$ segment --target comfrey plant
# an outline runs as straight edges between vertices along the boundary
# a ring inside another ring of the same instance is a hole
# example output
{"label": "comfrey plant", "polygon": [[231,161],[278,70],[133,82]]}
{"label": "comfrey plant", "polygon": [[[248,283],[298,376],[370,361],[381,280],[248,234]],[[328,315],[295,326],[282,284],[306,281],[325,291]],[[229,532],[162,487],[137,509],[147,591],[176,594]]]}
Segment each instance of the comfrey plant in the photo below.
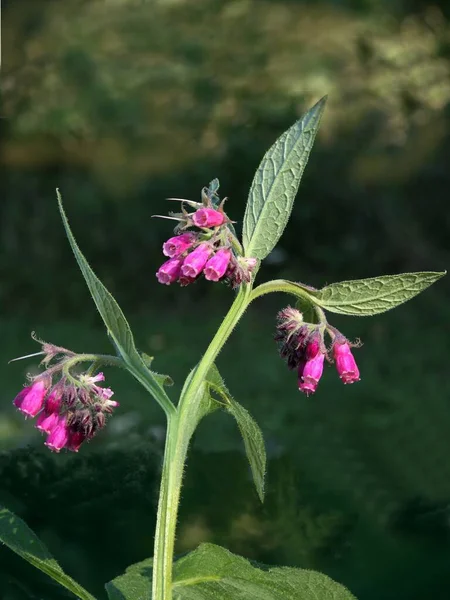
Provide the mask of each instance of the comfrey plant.
{"label": "comfrey plant", "polygon": [[[14,404],[25,417],[36,418],[36,427],[47,436],[45,443],[51,451],[76,451],[103,428],[117,404],[110,389],[98,384],[105,380],[100,367],[120,366],[135,377],[159,404],[167,417],[167,431],[154,545],[153,558],[132,566],[105,587],[110,600],[220,600],[236,599],[257,600],[288,600],[329,598],[347,600],[354,597],[349,591],[323,574],[300,569],[257,566],[215,545],[206,544],[178,559],[173,558],[179,499],[189,442],[200,420],[215,410],[224,410],[235,418],[241,432],[257,492],[263,501],[266,456],[261,431],[247,411],[230,395],[215,363],[218,354],[251,302],[268,293],[283,292],[292,296],[292,305],[279,311],[275,339],[288,367],[297,372],[299,390],[308,396],[316,392],[326,361],[335,363],[338,374],[344,384],[358,382],[361,376],[351,349],[360,343],[352,343],[328,321],[327,312],[367,317],[389,310],[413,297],[445,274],[437,272],[418,272],[336,283],[317,289],[298,282],[275,280],[255,285],[255,279],[262,262],[274,248],[288,222],[294,200],[319,124],[325,104],[325,97],[278,139],[265,155],[255,175],[249,194],[240,240],[218,194],[219,182],[215,180],[201,192],[201,201],[180,200],[180,211],[166,218],[177,221],[174,233],[162,247],[167,259],[155,273],[161,284],[192,285],[200,276],[211,282],[222,282],[235,290],[231,307],[199,362],[188,375],[176,404],[166,390],[171,378],[153,372],[150,358],[137,350],[130,328],[118,304],[93,272],[80,250],[69,227],[58,191],[59,208],[71,247],[115,349],[115,355],[79,354],[42,341],[42,373],[34,377],[15,399]],[[21,520],[6,509],[0,509],[0,539],[12,549],[83,600],[93,600],[93,596],[64,572],[36,537]]]}

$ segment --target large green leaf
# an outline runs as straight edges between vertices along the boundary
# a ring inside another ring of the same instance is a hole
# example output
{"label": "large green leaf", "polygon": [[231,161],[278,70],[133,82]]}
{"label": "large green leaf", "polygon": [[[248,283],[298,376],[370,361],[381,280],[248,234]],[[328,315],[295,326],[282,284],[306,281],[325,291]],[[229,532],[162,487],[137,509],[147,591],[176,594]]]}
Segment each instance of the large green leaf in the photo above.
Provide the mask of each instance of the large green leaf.
{"label": "large green leaf", "polygon": [[297,191],[317,132],[325,105],[326,97],[324,97],[278,139],[265,155],[256,172],[251,186],[243,223],[243,244],[246,256],[264,259],[273,249],[283,232],[288,222]]}
{"label": "large green leaf", "polygon": [[33,532],[22,520],[7,509],[0,506],[0,540],[13,551],[37,568],[49,576],[76,596],[82,600],[95,600],[93,596],[64,572],[45,546]]}
{"label": "large green leaf", "polygon": [[266,467],[266,454],[263,436],[260,428],[249,412],[234,399],[229,392],[216,366],[214,364],[208,374],[207,379],[211,392],[218,394],[222,400],[221,406],[235,418],[243,439],[246,452],[250,465],[255,486],[261,502],[264,500],[264,483]]}
{"label": "large green leaf", "polygon": [[164,376],[154,374],[147,367],[144,360],[136,349],[132,333],[128,323],[120,307],[114,298],[94,273],[78,246],[71,230],[63,208],[60,192],[57,190],[59,208],[67,236],[78,264],[94,301],[107,329],[108,334],[113,341],[118,353],[121,357],[130,371],[136,378],[160,403],[166,410],[172,406],[163,388]]}
{"label": "large green leaf", "polygon": [[331,312],[359,316],[369,316],[387,311],[409,300],[445,275],[445,272],[417,272],[383,276],[365,279],[345,281],[332,284],[310,294],[317,304]]}
{"label": "large green leaf", "polygon": [[[355,600],[354,596],[344,587],[323,574],[308,570],[283,567],[267,568],[260,568],[252,565],[249,561],[213,544],[202,544],[198,549],[175,562],[173,576],[173,600]],[[152,574],[150,561],[144,561],[130,567],[123,575],[116,578],[106,586],[110,600],[148,600]]]}

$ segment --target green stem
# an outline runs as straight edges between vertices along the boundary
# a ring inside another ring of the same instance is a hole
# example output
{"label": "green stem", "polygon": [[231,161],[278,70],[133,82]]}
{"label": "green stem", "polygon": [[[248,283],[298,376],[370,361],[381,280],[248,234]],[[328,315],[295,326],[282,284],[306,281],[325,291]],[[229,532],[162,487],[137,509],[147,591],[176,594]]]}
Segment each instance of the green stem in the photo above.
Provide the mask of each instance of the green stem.
{"label": "green stem", "polygon": [[201,417],[201,404],[203,397],[203,383],[214,361],[250,302],[251,294],[251,285],[241,287],[230,309],[198,365],[191,375],[182,393],[176,414],[168,414],[168,424],[157,518],[154,550],[152,592],[152,600],[172,600],[172,571],[177,515],[184,468],[189,442]]}
{"label": "green stem", "polygon": [[260,296],[270,293],[277,292],[281,292],[288,293],[302,299],[306,300],[310,303],[318,307],[318,303],[314,296],[314,289],[308,289],[306,286],[286,280],[273,280],[259,285],[259,286],[254,289],[251,295],[250,301],[252,301]]}
{"label": "green stem", "polygon": [[171,600],[172,570],[175,535],[179,498],[183,470],[184,458],[180,470],[179,466],[180,460],[176,461],[176,442],[179,436],[178,420],[176,416],[168,416],[165,448],[158,506],[154,548],[152,586],[152,600]]}

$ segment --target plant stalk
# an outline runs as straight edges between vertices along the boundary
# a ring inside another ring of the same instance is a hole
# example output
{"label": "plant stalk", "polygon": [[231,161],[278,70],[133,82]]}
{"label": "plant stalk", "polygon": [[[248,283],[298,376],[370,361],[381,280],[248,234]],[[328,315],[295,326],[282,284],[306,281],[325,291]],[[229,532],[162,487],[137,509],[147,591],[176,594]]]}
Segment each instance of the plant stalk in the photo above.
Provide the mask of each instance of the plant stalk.
{"label": "plant stalk", "polygon": [[[172,600],[172,573],[176,526],[180,494],[184,469],[189,442],[201,417],[200,404],[203,398],[203,383],[214,361],[250,302],[251,285],[241,287],[231,307],[207,349],[200,362],[194,370],[182,394],[175,414],[168,414],[166,440],[156,526],[153,567],[152,590],[152,600]],[[193,425],[193,414],[197,417]]]}

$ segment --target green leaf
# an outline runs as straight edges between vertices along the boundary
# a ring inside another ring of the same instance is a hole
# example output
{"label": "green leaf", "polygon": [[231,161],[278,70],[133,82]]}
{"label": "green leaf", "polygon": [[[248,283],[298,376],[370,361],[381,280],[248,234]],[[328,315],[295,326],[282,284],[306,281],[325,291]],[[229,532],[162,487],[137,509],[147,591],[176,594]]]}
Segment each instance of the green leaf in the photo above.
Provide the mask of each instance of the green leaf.
{"label": "green leaf", "polygon": [[58,204],[65,230],[74,254],[94,301],[107,329],[108,334],[112,339],[118,353],[125,363],[128,369],[143,386],[154,396],[167,412],[174,410],[173,406],[166,394],[163,387],[166,377],[155,374],[147,368],[146,364],[136,348],[130,327],[120,307],[114,298],[94,273],[78,246],[71,230],[63,208],[60,192],[57,189]]}
{"label": "green leaf", "polygon": [[[262,568],[252,565],[249,561],[213,544],[202,544],[198,549],[181,558],[174,563],[173,584],[173,600],[355,600],[354,596],[343,586],[335,582],[326,575],[314,571],[284,567]],[[116,578],[106,586],[110,600],[149,600],[148,591],[151,584],[151,561],[144,561],[129,568],[123,575]]]}
{"label": "green leaf", "polygon": [[[172,386],[174,383],[173,379],[170,376],[152,371],[152,374],[155,378],[160,384],[162,386]],[[148,369],[151,367],[154,357],[147,354],[141,351],[141,356],[143,361]]]}
{"label": "green leaf", "polygon": [[153,559],[147,559],[138,563],[129,566],[124,573],[105,585],[109,600],[150,600],[151,594],[152,571]]}
{"label": "green leaf", "polygon": [[243,439],[246,453],[250,465],[254,483],[259,497],[262,503],[264,500],[264,484],[266,468],[266,454],[264,441],[262,432],[257,423],[246,409],[233,399],[228,390],[216,366],[214,364],[207,375],[207,382],[210,387],[210,391],[214,392],[220,396],[222,400],[221,404],[224,409],[235,418]]}
{"label": "green leaf", "polygon": [[64,572],[45,546],[27,525],[22,520],[7,509],[0,506],[0,541],[2,542],[17,554],[50,577],[82,600],[95,600],[93,596]]}
{"label": "green leaf", "polygon": [[441,278],[447,272],[417,272],[383,276],[365,279],[345,281],[329,285],[317,291],[309,292],[315,302],[326,310],[336,313],[359,316],[370,316],[390,310],[412,298]]}
{"label": "green leaf", "polygon": [[288,222],[299,185],[304,170],[317,132],[325,105],[326,97],[324,97],[278,139],[265,155],[255,174],[251,187],[243,222],[243,244],[246,256],[264,259],[272,250],[281,236]]}

